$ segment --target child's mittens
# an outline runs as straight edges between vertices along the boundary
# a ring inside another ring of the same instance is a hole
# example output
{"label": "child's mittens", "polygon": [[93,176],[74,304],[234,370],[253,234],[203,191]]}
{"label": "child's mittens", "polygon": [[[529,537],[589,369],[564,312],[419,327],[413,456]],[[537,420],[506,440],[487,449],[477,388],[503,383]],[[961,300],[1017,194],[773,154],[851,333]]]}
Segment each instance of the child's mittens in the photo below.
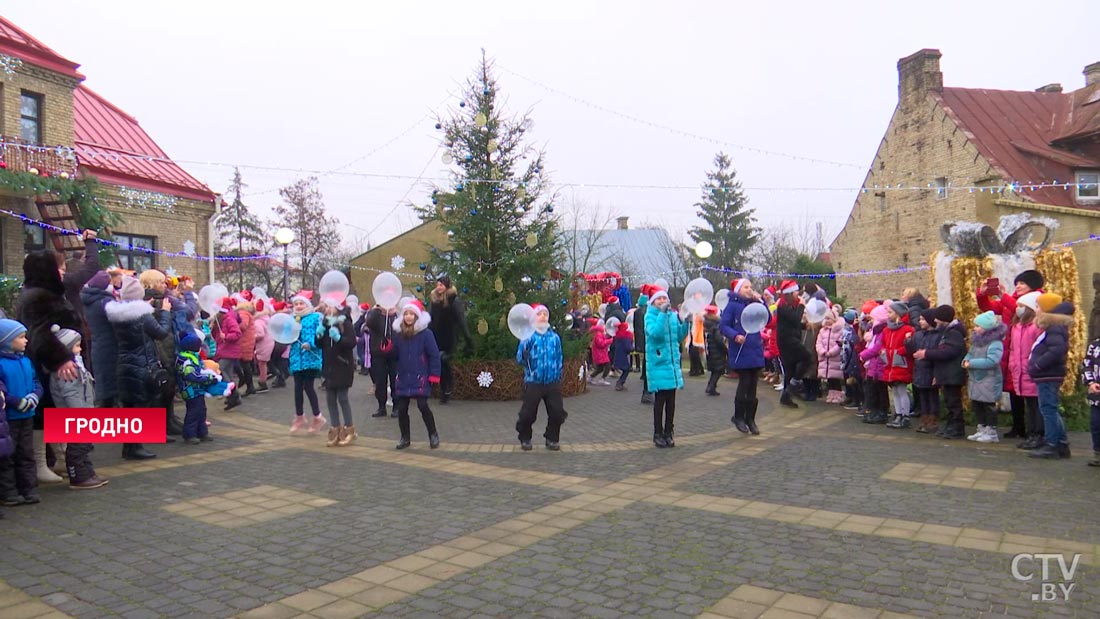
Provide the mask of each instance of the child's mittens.
{"label": "child's mittens", "polygon": [[37,407],[39,400],[38,395],[32,393],[21,399],[18,408],[19,411],[24,412],[31,410]]}
{"label": "child's mittens", "polygon": [[328,334],[330,339],[335,343],[340,341],[341,337],[340,330],[335,326],[330,326],[328,330]]}

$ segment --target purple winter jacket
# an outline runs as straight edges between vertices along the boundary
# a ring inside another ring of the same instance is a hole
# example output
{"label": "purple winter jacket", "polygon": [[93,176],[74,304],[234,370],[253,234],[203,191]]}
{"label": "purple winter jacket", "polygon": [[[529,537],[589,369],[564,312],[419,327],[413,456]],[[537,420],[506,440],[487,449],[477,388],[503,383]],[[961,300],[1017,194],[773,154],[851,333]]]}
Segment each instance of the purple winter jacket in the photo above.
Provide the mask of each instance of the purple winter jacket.
{"label": "purple winter jacket", "polygon": [[883,335],[886,326],[885,322],[874,326],[872,331],[873,335],[871,342],[860,355],[860,360],[865,362],[866,374],[868,379],[880,381],[884,379],[886,366],[881,354],[884,350]]}

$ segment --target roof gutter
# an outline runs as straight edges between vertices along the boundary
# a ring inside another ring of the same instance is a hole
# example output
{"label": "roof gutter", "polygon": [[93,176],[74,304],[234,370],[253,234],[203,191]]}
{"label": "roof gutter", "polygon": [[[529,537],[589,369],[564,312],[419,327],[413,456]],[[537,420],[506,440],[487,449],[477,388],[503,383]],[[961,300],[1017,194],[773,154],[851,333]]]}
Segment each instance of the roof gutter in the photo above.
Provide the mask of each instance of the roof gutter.
{"label": "roof gutter", "polygon": [[215,259],[214,254],[215,240],[214,242],[216,221],[224,214],[220,206],[222,197],[221,194],[214,194],[213,204],[214,208],[214,214],[208,220],[208,284],[213,284],[215,280]]}

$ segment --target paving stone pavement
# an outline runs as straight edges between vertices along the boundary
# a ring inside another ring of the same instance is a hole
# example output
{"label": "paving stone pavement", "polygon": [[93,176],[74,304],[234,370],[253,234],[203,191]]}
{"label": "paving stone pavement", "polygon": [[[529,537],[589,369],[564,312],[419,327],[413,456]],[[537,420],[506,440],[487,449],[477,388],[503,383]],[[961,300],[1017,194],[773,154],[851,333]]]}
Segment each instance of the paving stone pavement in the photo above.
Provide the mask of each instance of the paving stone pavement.
{"label": "paving stone pavement", "polygon": [[[749,438],[729,429],[733,382],[722,381],[723,398],[707,398],[696,379],[677,398],[677,449],[652,448],[650,408],[639,405],[636,380],[627,394],[600,387],[568,400],[561,453],[515,451],[515,403],[457,402],[444,406],[433,401],[444,447],[428,451],[414,418],[414,449],[395,452],[396,419],[367,419],[375,403],[360,379],[351,394],[362,439],[352,447],[325,449],[321,437],[289,437],[290,393],[287,389],[251,396],[233,413],[210,401],[213,444],[152,446],[160,457],[148,463],[122,462],[116,446],[102,445],[93,453],[98,468],[115,480],[104,490],[77,493],[56,486],[44,488],[42,505],[7,509],[0,525],[0,617],[454,617],[873,617],[1099,616],[1100,529],[1094,516],[1100,471],[1085,467],[1082,457],[1060,462],[1035,462],[1011,447],[940,441],[861,424],[849,413],[815,404],[792,411],[778,408],[774,392],[764,392],[759,422],[764,436]],[[1032,602],[1040,583],[1015,581],[1010,570],[1014,552],[1082,554],[1069,602]],[[1002,492],[899,480],[897,465],[934,464],[965,478],[977,469],[1007,483]],[[1087,439],[1074,434],[1073,445],[1083,454]]]}

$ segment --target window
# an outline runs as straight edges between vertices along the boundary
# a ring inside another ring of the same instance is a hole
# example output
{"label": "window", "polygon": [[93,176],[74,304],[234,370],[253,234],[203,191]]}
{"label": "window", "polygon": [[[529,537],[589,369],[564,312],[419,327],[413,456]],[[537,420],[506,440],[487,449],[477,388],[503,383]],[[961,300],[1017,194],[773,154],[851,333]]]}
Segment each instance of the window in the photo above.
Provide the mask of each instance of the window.
{"label": "window", "polygon": [[21,95],[20,113],[21,131],[21,136],[24,141],[34,144],[42,144],[42,117],[43,97],[39,94],[23,91]]}
{"label": "window", "polygon": [[1077,196],[1078,200],[1091,201],[1100,201],[1100,172],[1094,171],[1083,171],[1076,174]]}
{"label": "window", "polygon": [[30,223],[24,224],[24,252],[28,253],[46,248],[46,233],[44,229],[36,224]]}
{"label": "window", "polygon": [[936,193],[937,199],[945,199],[947,196],[947,185],[948,185],[946,177],[939,177],[934,180],[934,186]]}
{"label": "window", "polygon": [[117,252],[120,264],[123,269],[131,270],[138,273],[155,267],[154,254],[143,251],[139,248],[155,250],[156,237],[119,233],[115,233],[114,240],[118,243]]}

